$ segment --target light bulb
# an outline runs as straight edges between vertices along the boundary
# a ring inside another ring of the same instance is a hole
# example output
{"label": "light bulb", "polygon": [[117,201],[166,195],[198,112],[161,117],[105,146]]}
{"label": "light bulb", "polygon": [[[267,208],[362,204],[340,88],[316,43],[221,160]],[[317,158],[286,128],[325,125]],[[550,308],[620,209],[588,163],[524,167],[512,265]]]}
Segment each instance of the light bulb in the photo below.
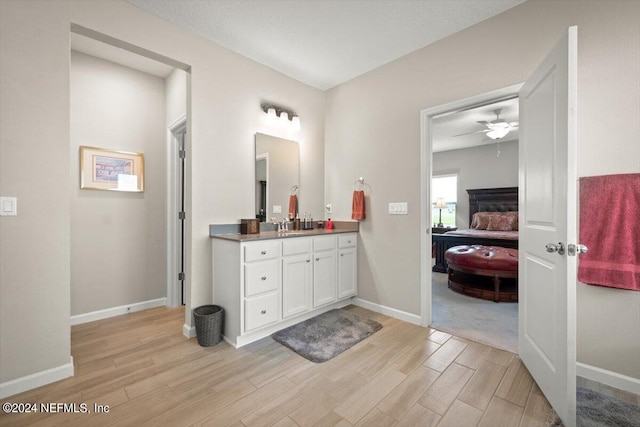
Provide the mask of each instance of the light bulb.
{"label": "light bulb", "polygon": [[277,118],[276,109],[273,107],[269,107],[267,111],[268,118],[271,120],[275,120]]}
{"label": "light bulb", "polygon": [[301,129],[301,125],[300,121],[299,116],[295,115],[292,118],[291,123],[292,121],[292,126],[293,130],[298,131]]}

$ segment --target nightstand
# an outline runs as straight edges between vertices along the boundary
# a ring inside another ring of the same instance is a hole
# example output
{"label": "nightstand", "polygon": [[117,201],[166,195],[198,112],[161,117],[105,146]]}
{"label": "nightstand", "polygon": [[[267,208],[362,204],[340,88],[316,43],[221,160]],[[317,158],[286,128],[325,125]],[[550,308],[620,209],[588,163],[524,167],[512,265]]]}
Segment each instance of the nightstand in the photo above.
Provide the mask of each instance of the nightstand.
{"label": "nightstand", "polygon": [[457,230],[457,227],[432,227],[432,234],[443,234],[448,231],[452,231]]}

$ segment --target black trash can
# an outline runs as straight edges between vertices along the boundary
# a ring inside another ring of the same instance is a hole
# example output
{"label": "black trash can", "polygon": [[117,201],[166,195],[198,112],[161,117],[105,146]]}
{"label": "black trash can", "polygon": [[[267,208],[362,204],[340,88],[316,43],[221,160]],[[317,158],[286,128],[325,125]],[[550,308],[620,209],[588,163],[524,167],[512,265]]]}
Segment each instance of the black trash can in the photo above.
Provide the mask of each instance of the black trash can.
{"label": "black trash can", "polygon": [[197,338],[198,344],[204,347],[212,346],[221,341],[222,335],[224,316],[224,311],[222,307],[215,305],[204,305],[194,309],[194,315]]}

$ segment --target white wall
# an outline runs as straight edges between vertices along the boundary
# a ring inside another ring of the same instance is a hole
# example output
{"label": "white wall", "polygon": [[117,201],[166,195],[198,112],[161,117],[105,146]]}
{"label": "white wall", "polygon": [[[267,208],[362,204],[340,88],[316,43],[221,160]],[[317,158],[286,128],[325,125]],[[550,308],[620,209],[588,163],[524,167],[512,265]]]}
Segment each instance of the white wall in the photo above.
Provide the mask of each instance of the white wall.
{"label": "white wall", "polygon": [[[70,143],[71,165],[71,316],[114,307],[166,297],[166,171],[165,84],[164,79],[81,53],[71,51],[71,134]],[[79,149],[80,145],[144,153],[144,193],[134,193],[79,189]]]}
{"label": "white wall", "polygon": [[456,173],[458,175],[457,182],[457,193],[456,224],[458,228],[469,228],[469,201],[467,189],[514,187],[518,187],[518,145],[516,140],[500,143],[500,157],[497,156],[497,148],[495,143],[470,148],[433,153],[433,176]]}
{"label": "white wall", "polygon": [[[10,1],[0,1],[0,83],[2,123],[0,129],[0,194],[18,196],[19,217],[0,219],[1,242],[0,289],[0,381],[4,382],[70,363],[70,230],[69,63],[69,32],[71,22],[176,60],[191,66],[189,117],[189,181],[187,229],[191,242],[187,255],[186,323],[191,324],[191,307],[213,302],[208,225],[212,223],[229,223],[254,216],[254,134],[260,132],[300,141],[301,177],[305,205],[317,218],[323,210],[324,178],[324,94],[319,91],[156,18],[129,4],[113,1]],[[302,130],[293,136],[264,124],[260,104],[267,101],[296,110],[302,120]]]}
{"label": "white wall", "polygon": [[0,1],[0,195],[18,198],[18,217],[0,217],[0,383],[31,374],[60,367],[70,362],[70,221],[69,186],[70,162],[69,139],[69,40],[68,7],[46,2]]}
{"label": "white wall", "polygon": [[[413,314],[420,314],[420,111],[525,81],[545,55],[570,25],[578,25],[578,172],[580,176],[640,171],[640,79],[640,25],[640,1],[554,1],[530,0],[505,12],[328,91],[326,117],[326,203],[333,203],[336,218],[349,218],[351,183],[360,175],[371,185],[367,218],[360,226],[361,248],[359,252],[359,293],[361,298]],[[640,379],[640,293],[578,285],[578,361]],[[387,215],[387,202],[408,201],[409,215]],[[487,59],[487,48],[499,45],[499,57]]]}

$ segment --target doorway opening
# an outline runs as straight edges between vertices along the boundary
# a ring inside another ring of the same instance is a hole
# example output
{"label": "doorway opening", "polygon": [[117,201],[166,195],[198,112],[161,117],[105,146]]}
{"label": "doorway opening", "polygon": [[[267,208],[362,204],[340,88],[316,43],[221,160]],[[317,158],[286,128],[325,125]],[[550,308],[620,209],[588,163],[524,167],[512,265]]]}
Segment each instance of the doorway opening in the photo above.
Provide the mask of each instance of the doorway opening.
{"label": "doorway opening", "polygon": [[[185,281],[188,264],[184,254],[189,246],[189,237],[185,225],[188,200],[188,176],[186,172],[185,145],[189,146],[187,114],[190,96],[190,66],[87,28],[72,23],[70,36],[71,42],[72,112],[71,116],[72,138],[70,145],[72,159],[76,156],[77,146],[89,142],[99,147],[138,152],[144,155],[145,190],[137,192],[104,192],[76,190],[73,182],[72,219],[72,266],[77,266],[72,275],[72,325],[165,305],[173,307],[184,303],[189,291]],[[174,215],[180,217],[180,223],[171,221]],[[71,174],[77,174],[77,168],[72,166]]]}
{"label": "doorway opening", "polygon": [[458,293],[449,288],[446,266],[436,265],[432,236],[454,230],[470,228],[468,189],[511,187],[518,187],[518,164],[517,131],[512,131],[508,138],[492,139],[486,135],[490,130],[485,124],[495,120],[495,111],[499,109],[506,122],[517,128],[518,91],[522,85],[516,85],[506,88],[429,109],[422,112],[422,221],[426,231],[423,235],[421,266],[422,324],[517,353],[518,339],[518,303],[495,302],[476,298]]}

